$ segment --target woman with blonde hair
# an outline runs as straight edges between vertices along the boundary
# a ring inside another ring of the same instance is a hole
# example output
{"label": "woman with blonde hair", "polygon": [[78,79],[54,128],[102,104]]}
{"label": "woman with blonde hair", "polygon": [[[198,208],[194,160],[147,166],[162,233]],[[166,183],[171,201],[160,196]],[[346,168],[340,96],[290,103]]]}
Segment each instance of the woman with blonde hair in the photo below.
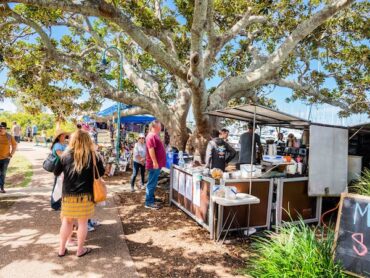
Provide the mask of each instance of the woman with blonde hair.
{"label": "woman with blonde hair", "polygon": [[[92,142],[88,133],[81,130],[76,130],[73,134],[69,145],[67,149],[63,154],[59,162],[57,162],[54,174],[58,176],[63,172],[64,174],[62,197],[62,208],[61,212],[62,224],[60,230],[60,244],[58,254],[59,258],[67,255],[66,243],[72,232],[73,225],[73,221],[77,220],[78,224],[77,239],[77,257],[81,257],[91,252],[92,249],[83,247],[87,233],[87,226],[88,220],[94,213],[93,191],[94,173],[94,160],[100,176],[104,174],[104,167],[100,158],[95,154]],[[95,174],[97,179],[97,172]]]}

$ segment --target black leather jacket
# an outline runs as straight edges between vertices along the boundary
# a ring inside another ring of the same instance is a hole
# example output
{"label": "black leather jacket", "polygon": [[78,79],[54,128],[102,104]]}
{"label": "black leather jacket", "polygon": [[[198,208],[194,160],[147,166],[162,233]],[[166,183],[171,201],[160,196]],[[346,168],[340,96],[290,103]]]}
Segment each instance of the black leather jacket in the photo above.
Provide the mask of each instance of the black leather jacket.
{"label": "black leather jacket", "polygon": [[[62,157],[57,163],[54,171],[54,175],[59,176],[63,171],[64,175],[62,196],[71,195],[77,195],[89,193],[93,197],[93,181],[94,183],[93,174],[93,162],[90,156],[88,167],[83,168],[80,174],[74,171],[74,160],[73,153],[67,149],[66,152]],[[100,177],[103,175],[105,171],[102,160],[97,156],[96,162]]]}

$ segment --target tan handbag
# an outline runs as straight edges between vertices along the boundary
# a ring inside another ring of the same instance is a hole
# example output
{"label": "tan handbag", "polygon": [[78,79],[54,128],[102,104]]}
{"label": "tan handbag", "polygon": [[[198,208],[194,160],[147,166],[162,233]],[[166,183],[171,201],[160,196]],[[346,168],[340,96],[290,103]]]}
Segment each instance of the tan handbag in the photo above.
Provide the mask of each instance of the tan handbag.
{"label": "tan handbag", "polygon": [[[97,203],[105,201],[107,198],[107,188],[105,183],[103,179],[100,177],[96,162],[96,157],[95,153],[92,153],[93,163],[93,169],[94,181],[93,186],[94,202]],[[98,178],[95,177],[98,176]]]}

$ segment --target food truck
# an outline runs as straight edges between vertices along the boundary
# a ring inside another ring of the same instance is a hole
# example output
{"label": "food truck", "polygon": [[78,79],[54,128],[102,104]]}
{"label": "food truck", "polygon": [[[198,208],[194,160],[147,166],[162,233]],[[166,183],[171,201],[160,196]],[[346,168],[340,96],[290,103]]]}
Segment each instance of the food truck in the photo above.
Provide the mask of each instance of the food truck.
{"label": "food truck", "polygon": [[[213,178],[204,166],[194,167],[190,164],[180,167],[176,165],[171,166],[170,199],[171,203],[177,206],[210,232],[211,239],[219,235],[225,226],[230,230],[270,229],[272,226],[277,227],[286,222],[295,222],[301,219],[306,223],[319,222],[321,214],[323,197],[336,197],[347,190],[348,178],[348,157],[349,129],[345,127],[317,124],[270,108],[257,105],[245,105],[236,107],[213,111],[207,114],[211,117],[216,117],[254,123],[254,125],[300,130],[303,134],[300,144],[296,146],[282,148],[280,155],[263,155],[259,165],[240,166],[241,170],[234,169],[223,175],[221,183],[226,188],[231,188],[244,198],[255,198],[259,201],[237,206],[227,203],[221,203],[222,209],[220,209],[220,202],[215,201],[220,180]],[[217,204],[219,209],[215,211]]]}

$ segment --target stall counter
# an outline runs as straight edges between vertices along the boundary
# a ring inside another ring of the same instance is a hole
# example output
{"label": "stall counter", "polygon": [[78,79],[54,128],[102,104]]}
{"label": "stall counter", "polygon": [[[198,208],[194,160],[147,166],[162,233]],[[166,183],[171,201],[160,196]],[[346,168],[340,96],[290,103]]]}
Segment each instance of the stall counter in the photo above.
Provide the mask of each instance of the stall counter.
{"label": "stall counter", "polygon": [[[215,226],[215,220],[214,205],[211,199],[213,187],[216,181],[210,177],[203,177],[199,179],[202,170],[189,168],[182,168],[176,165],[172,165],[171,169],[170,190],[170,202],[178,207],[210,232],[211,238],[214,238]],[[237,219],[236,224],[231,227],[233,229],[245,229],[248,225],[248,214],[250,217],[249,226],[256,228],[270,228],[270,220],[272,203],[273,185],[273,179],[257,179],[241,178],[239,179],[229,179],[225,180],[225,186],[235,186],[239,192],[246,193],[250,193],[260,199],[261,203],[252,206],[246,205],[236,207],[237,211]],[[229,212],[226,208],[223,216],[217,216],[222,218]],[[251,192],[249,192],[250,184],[252,184]],[[249,213],[249,207],[251,210],[250,215]]]}

